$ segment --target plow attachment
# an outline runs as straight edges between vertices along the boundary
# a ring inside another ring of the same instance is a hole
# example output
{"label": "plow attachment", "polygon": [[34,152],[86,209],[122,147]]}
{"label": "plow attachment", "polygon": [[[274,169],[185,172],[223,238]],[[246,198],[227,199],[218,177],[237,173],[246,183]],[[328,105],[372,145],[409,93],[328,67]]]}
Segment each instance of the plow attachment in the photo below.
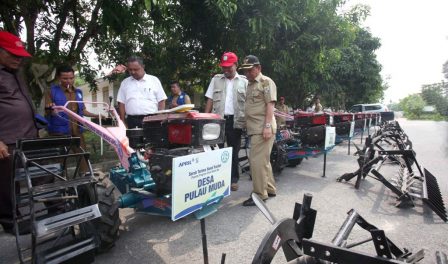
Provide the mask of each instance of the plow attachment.
{"label": "plow attachment", "polygon": [[445,207],[443,199],[437,180],[434,175],[431,174],[428,170],[424,169],[424,172],[423,176],[424,180],[423,191],[421,199],[427,205],[441,218],[446,222],[448,222],[446,207]]}
{"label": "plow attachment", "polygon": [[[424,258],[424,251],[420,250],[414,253],[407,249],[399,247],[387,237],[384,231],[366,221],[362,216],[353,209],[349,211],[346,219],[330,243],[321,242],[312,239],[315,221],[317,212],[310,207],[312,198],[311,194],[305,194],[303,200],[302,204],[296,203],[294,210],[293,217],[280,220],[275,218],[266,206],[256,194],[251,195],[260,210],[271,223],[273,225],[270,231],[265,235],[253,259],[252,264],[266,264],[270,263],[280,248],[282,248],[288,263],[307,264],[330,263],[341,263],[350,264],[361,263],[365,264],[390,263],[417,263]],[[350,234],[356,225],[368,232],[369,236],[365,239],[361,241],[349,244],[347,242]],[[376,253],[370,254],[355,250],[352,248],[372,241]],[[436,252],[437,264],[445,263],[446,255],[441,252]]]}
{"label": "plow attachment", "polygon": [[[363,179],[368,176],[381,182],[397,196],[397,207],[403,207],[414,206],[414,199],[420,199],[446,223],[448,219],[445,205],[436,177],[425,168],[422,167],[417,161],[415,152],[412,149],[412,143],[396,121],[385,125],[372,137],[368,137],[366,141],[363,149],[358,151],[359,156],[358,161],[359,168],[354,172],[345,174],[338,178],[337,181],[348,181],[356,177],[355,189],[358,189]],[[399,165],[399,169],[396,177],[389,180],[380,173],[380,169],[386,161]]]}

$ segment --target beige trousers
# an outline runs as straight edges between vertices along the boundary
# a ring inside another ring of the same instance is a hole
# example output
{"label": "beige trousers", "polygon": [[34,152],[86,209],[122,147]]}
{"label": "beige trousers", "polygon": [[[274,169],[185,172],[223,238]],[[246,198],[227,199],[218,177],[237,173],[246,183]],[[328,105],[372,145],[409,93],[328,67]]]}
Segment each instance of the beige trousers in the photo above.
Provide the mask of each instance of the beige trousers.
{"label": "beige trousers", "polygon": [[275,181],[273,176],[272,169],[270,162],[270,154],[272,149],[275,136],[272,136],[269,140],[265,141],[262,135],[252,135],[250,139],[250,152],[249,157],[250,167],[253,185],[253,192],[259,195],[263,199],[268,199],[268,193],[275,194],[276,192]]}

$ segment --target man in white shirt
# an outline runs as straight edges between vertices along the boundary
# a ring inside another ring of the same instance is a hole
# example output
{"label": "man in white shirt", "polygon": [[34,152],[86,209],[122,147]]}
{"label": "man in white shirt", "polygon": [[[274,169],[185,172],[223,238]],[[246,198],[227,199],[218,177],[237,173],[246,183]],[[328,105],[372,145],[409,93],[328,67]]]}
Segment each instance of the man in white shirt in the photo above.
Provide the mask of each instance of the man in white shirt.
{"label": "man in white shirt", "polygon": [[158,78],[152,75],[146,74],[144,67],[143,60],[135,55],[127,59],[127,70],[131,76],[123,80],[119,89],[117,99],[119,107],[119,114],[121,119],[127,123],[128,128],[142,127],[142,119],[147,115],[165,109],[165,101],[167,97]]}
{"label": "man in white shirt", "polygon": [[231,189],[233,191],[238,190],[239,170],[239,163],[238,154],[240,149],[242,130],[245,127],[244,108],[246,97],[246,90],[248,82],[245,76],[241,76],[236,72],[238,60],[237,56],[232,52],[225,52],[222,57],[220,64],[223,74],[217,74],[212,79],[205,95],[208,98],[206,103],[205,112],[208,113],[212,112],[220,115],[226,119],[225,131],[227,146],[233,147],[232,156]]}

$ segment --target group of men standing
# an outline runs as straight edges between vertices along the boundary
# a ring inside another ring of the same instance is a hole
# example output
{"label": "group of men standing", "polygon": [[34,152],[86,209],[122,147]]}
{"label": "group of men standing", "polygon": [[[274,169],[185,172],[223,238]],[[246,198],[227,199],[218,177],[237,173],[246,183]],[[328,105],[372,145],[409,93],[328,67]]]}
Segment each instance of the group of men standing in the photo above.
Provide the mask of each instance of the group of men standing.
{"label": "group of men standing", "polygon": [[[207,99],[205,107],[205,113],[216,113],[220,115],[226,120],[225,131],[227,146],[232,147],[231,191],[238,191],[239,169],[239,154],[243,129],[247,129],[247,134],[250,138],[250,150],[249,157],[253,186],[253,192],[258,194],[263,200],[276,196],[276,189],[270,161],[270,153],[272,149],[276,127],[276,122],[274,116],[274,110],[277,94],[276,85],[270,78],[262,74],[260,61],[256,56],[250,55],[246,57],[240,68],[245,72],[244,76],[238,74],[238,56],[232,52],[227,52],[222,55],[220,62],[222,73],[214,76],[211,80],[205,95]],[[167,97],[158,78],[154,76],[146,74],[142,60],[137,57],[130,57],[127,62],[127,69],[130,76],[123,81],[118,92],[119,115],[122,120],[126,120],[128,128],[141,127],[144,116],[165,108],[165,101],[167,100],[170,108],[191,102],[190,98],[181,90],[178,82],[171,83],[172,96]],[[243,206],[252,206],[256,204],[250,198],[243,202]]]}
{"label": "group of men standing", "polygon": [[[241,144],[242,131],[246,128],[251,144],[249,157],[253,184],[253,192],[258,194],[263,200],[276,196],[276,190],[270,162],[270,155],[276,130],[276,122],[273,113],[277,95],[276,85],[270,78],[262,74],[260,61],[256,56],[248,55],[239,69],[244,70],[245,76],[237,74],[238,58],[233,52],[226,52],[221,58],[220,65],[223,72],[212,78],[206,93],[207,98],[205,111],[220,114],[226,121],[226,137],[227,145],[233,148],[233,154],[231,178],[231,190],[238,190],[239,171],[238,156]],[[19,37],[4,31],[0,31],[0,194],[0,223],[5,231],[12,232],[13,227],[12,220],[11,184],[12,180],[12,155],[17,139],[38,137],[38,130],[35,118],[35,110],[27,86],[18,73],[23,59],[31,56],[25,49]],[[180,88],[179,83],[175,82],[171,83],[172,97],[167,97],[158,78],[145,73],[145,65],[140,57],[130,57],[127,62],[127,69],[130,76],[122,81],[117,97],[120,118],[126,122],[128,128],[141,127],[143,116],[165,109],[165,102],[168,98],[169,107],[174,107],[191,102],[189,97]],[[83,101],[82,90],[74,87],[74,70],[69,66],[62,66],[57,69],[57,83],[45,95],[45,106],[63,105],[68,101]],[[49,118],[48,128],[50,135],[69,135],[82,136],[82,131],[70,117],[57,118],[47,109]],[[97,117],[99,115],[88,112],[82,103],[71,104],[70,109],[82,116]],[[250,198],[243,203],[244,206],[253,206],[255,202]]]}
{"label": "group of men standing", "polygon": [[[205,112],[214,112],[224,117],[226,121],[226,137],[227,145],[233,148],[232,158],[231,189],[234,191],[238,190],[239,171],[238,160],[241,141],[242,129],[246,128],[247,134],[250,138],[250,150],[249,157],[253,186],[253,192],[259,195],[263,200],[276,196],[276,189],[270,161],[270,155],[276,130],[276,122],[274,116],[274,107],[277,95],[276,85],[270,78],[262,74],[260,61],[256,56],[250,55],[245,58],[240,68],[244,71],[245,77],[237,74],[238,58],[233,52],[227,52],[222,55],[220,65],[223,73],[215,75],[212,79],[205,95],[207,99]],[[255,206],[254,201],[250,198],[243,202],[243,206]]]}

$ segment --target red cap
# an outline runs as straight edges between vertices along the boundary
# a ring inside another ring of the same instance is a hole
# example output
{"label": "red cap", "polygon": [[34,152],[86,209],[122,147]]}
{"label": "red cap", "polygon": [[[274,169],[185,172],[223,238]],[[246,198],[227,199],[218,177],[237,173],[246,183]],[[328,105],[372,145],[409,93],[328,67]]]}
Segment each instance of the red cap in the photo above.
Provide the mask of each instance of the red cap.
{"label": "red cap", "polygon": [[238,60],[238,59],[237,55],[232,52],[225,52],[221,58],[220,66],[223,67],[229,67],[235,64]]}
{"label": "red cap", "polygon": [[25,49],[23,43],[20,39],[20,38],[6,31],[0,31],[0,48],[1,48],[9,52],[14,55],[22,57],[31,57],[31,56]]}

